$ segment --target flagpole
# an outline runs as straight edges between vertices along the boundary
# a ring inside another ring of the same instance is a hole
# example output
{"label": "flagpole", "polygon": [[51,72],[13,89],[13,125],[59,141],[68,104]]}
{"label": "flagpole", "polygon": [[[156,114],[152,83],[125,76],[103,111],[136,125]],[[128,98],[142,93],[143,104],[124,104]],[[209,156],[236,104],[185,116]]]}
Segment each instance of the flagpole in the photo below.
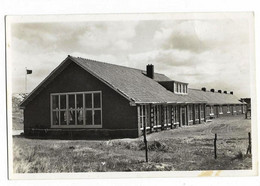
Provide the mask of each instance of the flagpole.
{"label": "flagpole", "polygon": [[25,67],[25,93],[27,93],[27,67]]}

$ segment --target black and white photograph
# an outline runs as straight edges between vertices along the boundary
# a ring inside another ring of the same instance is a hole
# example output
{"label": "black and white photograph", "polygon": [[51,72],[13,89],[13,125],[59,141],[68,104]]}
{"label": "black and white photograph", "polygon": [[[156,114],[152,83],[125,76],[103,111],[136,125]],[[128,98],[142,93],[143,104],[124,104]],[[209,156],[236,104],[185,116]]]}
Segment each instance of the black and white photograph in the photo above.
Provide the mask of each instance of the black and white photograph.
{"label": "black and white photograph", "polygon": [[6,16],[6,43],[8,135],[9,178],[14,179],[34,179],[33,174],[42,179],[51,174],[72,177],[80,173],[80,177],[111,176],[135,177],[139,175],[155,177],[196,176],[210,176],[257,175],[257,161],[256,99],[255,80],[254,17],[253,13],[192,13],[124,14],[24,16]]}

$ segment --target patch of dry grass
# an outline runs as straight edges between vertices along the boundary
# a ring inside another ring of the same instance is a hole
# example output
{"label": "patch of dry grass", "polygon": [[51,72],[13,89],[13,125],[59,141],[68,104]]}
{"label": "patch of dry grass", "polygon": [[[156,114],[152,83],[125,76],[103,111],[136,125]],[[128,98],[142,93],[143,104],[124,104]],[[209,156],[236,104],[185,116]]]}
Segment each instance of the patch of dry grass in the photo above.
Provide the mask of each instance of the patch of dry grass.
{"label": "patch of dry grass", "polygon": [[[241,124],[237,125],[239,118],[237,118],[227,120],[224,125],[223,120],[216,120],[208,124],[193,126],[175,130],[164,131],[148,135],[149,163],[144,162],[145,158],[144,146],[142,137],[138,139],[119,139],[107,141],[67,140],[40,140],[26,139],[22,137],[13,137],[13,168],[15,173],[60,172],[96,172],[119,171],[169,171],[176,170],[180,171],[197,170],[227,170],[252,169],[252,159],[250,155],[245,155],[248,144],[247,133],[249,125],[247,120],[240,120]],[[218,132],[217,151],[218,158],[214,160],[214,152],[213,145],[214,133],[211,131]]]}

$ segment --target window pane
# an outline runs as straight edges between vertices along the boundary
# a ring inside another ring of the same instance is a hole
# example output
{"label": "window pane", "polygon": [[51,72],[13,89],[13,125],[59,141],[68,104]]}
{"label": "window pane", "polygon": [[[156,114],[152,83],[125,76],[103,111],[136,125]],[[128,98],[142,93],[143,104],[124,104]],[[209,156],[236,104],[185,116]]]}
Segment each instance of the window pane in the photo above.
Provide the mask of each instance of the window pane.
{"label": "window pane", "polygon": [[77,124],[79,125],[83,125],[83,109],[79,110],[77,112]]}
{"label": "window pane", "polygon": [[57,95],[53,95],[52,98],[52,108],[55,109],[59,109],[59,96]]}
{"label": "window pane", "polygon": [[86,113],[86,125],[92,125],[92,110],[87,110]]}
{"label": "window pane", "polygon": [[75,106],[75,95],[73,94],[74,95],[69,95],[69,106],[70,110],[72,107],[74,110]]}
{"label": "window pane", "polygon": [[69,124],[71,125],[75,125],[75,116],[76,112],[74,110],[70,110],[69,113]]}
{"label": "window pane", "polygon": [[88,108],[92,108],[92,94],[85,94],[85,107]]}
{"label": "window pane", "polygon": [[94,108],[100,108],[101,107],[100,102],[100,93],[94,93]]}
{"label": "window pane", "polygon": [[94,125],[101,125],[101,110],[95,110],[94,113]]}
{"label": "window pane", "polygon": [[60,95],[60,108],[62,109],[66,109],[66,95]]}
{"label": "window pane", "polygon": [[53,123],[51,124],[55,125],[59,125],[59,111],[53,111],[52,118]]}
{"label": "window pane", "polygon": [[77,102],[77,108],[83,108],[83,94],[77,94],[77,98],[76,96]]}
{"label": "window pane", "polygon": [[61,123],[59,124],[63,125],[67,125],[67,116],[66,111],[60,111],[60,121]]}

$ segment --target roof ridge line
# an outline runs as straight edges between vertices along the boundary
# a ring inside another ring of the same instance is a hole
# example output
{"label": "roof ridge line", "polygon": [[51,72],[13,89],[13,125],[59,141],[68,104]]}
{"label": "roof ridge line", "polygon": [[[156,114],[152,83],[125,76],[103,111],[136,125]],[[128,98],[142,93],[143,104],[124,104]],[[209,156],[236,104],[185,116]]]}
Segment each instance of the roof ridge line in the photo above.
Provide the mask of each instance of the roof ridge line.
{"label": "roof ridge line", "polygon": [[[136,70],[143,72],[147,72],[146,71],[145,69],[140,69],[132,67],[120,65],[107,62],[95,60],[94,59],[79,57],[77,57],[69,55],[67,56],[74,58],[78,59],[77,58],[81,59],[95,62],[102,63],[109,65],[110,65],[126,68]],[[167,77],[169,77],[162,73],[154,72],[156,74],[163,75]]]}
{"label": "roof ridge line", "polygon": [[69,55],[70,57],[74,58],[78,59],[77,58],[81,59],[95,62],[102,63],[115,66],[126,68],[128,68],[141,71],[146,71],[144,70],[139,69],[132,67],[131,67],[120,65],[115,64],[107,62],[101,61],[96,60],[88,58],[76,57]]}

